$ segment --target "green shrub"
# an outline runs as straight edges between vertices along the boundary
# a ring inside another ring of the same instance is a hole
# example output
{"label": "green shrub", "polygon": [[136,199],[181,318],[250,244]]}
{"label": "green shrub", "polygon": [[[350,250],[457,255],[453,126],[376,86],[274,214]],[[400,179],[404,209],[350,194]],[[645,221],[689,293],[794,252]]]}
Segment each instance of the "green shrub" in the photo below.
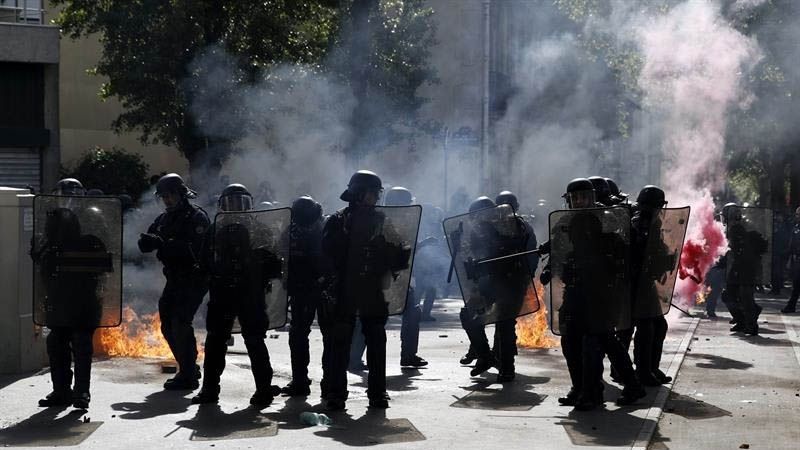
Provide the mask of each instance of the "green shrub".
{"label": "green shrub", "polygon": [[107,195],[113,195],[128,194],[135,200],[149,188],[148,177],[149,165],[143,161],[141,154],[128,153],[121,149],[115,147],[110,150],[106,150],[100,147],[96,147],[81,156],[71,168],[62,168],[62,176],[76,178],[81,181],[86,189],[100,189]]}

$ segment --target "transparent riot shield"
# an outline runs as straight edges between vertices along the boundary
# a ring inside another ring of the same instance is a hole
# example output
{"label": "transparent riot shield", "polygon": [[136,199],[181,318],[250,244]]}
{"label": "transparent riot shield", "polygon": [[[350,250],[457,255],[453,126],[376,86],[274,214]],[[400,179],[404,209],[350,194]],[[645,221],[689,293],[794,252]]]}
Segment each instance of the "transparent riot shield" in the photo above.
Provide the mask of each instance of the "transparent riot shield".
{"label": "transparent riot shield", "polygon": [[401,314],[405,308],[413,264],[422,208],[419,204],[409,206],[384,206],[351,208],[349,220],[350,225],[344,288],[349,301],[353,302],[360,316],[380,316]]}
{"label": "transparent riot shield", "polygon": [[250,319],[256,316],[258,321],[266,319],[266,329],[272,329],[284,326],[287,322],[288,296],[288,267],[290,247],[289,236],[289,229],[291,221],[291,208],[282,208],[262,211],[220,212],[215,216],[213,233],[211,273],[213,289],[217,289],[231,302],[238,302],[239,321],[235,323],[233,333],[240,333],[241,316],[250,315]]}
{"label": "transparent riot shield", "polygon": [[466,308],[475,319],[487,324],[508,320],[537,311],[539,307],[539,301],[532,280],[527,256],[511,256],[525,251],[528,238],[525,227],[510,205],[500,205],[445,219],[443,224],[452,260]]}
{"label": "transparent riot shield", "polygon": [[769,284],[771,280],[773,241],[773,210],[766,208],[734,206],[725,207],[726,223],[726,233],[730,250],[727,260],[729,277],[743,284]]}
{"label": "transparent riot shield", "polygon": [[630,213],[628,208],[621,207],[553,211],[549,216],[550,248],[549,264],[552,276],[550,286],[549,323],[554,334],[565,335],[575,330],[582,332],[603,332],[630,328],[631,318],[629,261],[630,243]]}
{"label": "transparent riot shield", "polygon": [[39,195],[34,198],[34,232],[31,253],[34,262],[33,319],[37,325],[51,327],[115,327],[121,323],[122,301],[122,208],[120,198],[105,196],[63,196]]}
{"label": "transparent riot shield", "polygon": [[635,280],[635,294],[633,308],[634,318],[649,318],[667,314],[670,309],[679,266],[680,257],[687,228],[690,211],[690,206],[680,208],[668,208],[660,209],[650,225],[644,246],[641,250],[641,261],[638,274]]}

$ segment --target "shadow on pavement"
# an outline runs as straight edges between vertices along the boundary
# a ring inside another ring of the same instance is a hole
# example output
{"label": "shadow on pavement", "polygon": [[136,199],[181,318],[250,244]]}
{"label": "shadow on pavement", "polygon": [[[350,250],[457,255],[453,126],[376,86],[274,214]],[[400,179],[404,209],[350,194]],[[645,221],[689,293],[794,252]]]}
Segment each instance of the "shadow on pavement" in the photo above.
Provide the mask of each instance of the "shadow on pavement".
{"label": "shadow on pavement", "polygon": [[460,387],[470,393],[451,404],[450,407],[504,411],[527,411],[541,404],[548,396],[535,393],[530,390],[534,385],[547,383],[551,379],[547,377],[534,377],[518,374],[513,382],[505,383],[495,383],[485,378],[475,380],[473,385]]}
{"label": "shadow on pavement", "polygon": [[116,411],[125,412],[118,416],[123,419],[136,420],[147,419],[163,415],[178,414],[187,411],[191,401],[184,396],[191,393],[187,391],[172,391],[162,390],[151,394],[146,397],[144,402],[123,402],[112,404],[111,408]]}
{"label": "shadow on pavement", "polygon": [[306,428],[309,426],[300,422],[300,414],[304,412],[312,412],[328,414],[322,404],[312,405],[307,401],[307,397],[284,397],[286,400],[284,405],[279,411],[265,413],[264,416],[277,423],[280,429],[294,430],[299,429]]}
{"label": "shadow on pavement", "polygon": [[690,420],[699,420],[729,416],[733,413],[698,399],[678,394],[673,392],[669,396],[664,408],[665,412],[681,416]]}
{"label": "shadow on pavement", "polygon": [[619,409],[611,411],[602,408],[591,411],[581,412],[572,410],[567,416],[560,416],[555,424],[563,426],[573,445],[580,446],[625,446],[630,447],[634,442],[643,426],[652,424],[654,426],[656,422],[651,419],[645,419],[629,414],[629,410]]}
{"label": "shadow on pavement", "polygon": [[278,423],[270,420],[256,407],[250,407],[230,413],[226,413],[216,404],[200,405],[194,418],[176,422],[176,425],[193,430],[189,440],[221,440],[268,437],[277,435],[278,429]]}
{"label": "shadow on pavement", "polygon": [[397,419],[387,419],[385,409],[368,409],[364,415],[356,419],[349,414],[345,412],[331,414],[333,425],[324,430],[314,433],[318,436],[330,438],[347,446],[369,446],[383,444],[421,441],[426,439],[408,419],[401,418]]}
{"label": "shadow on pavement", "polygon": [[79,419],[87,412],[80,410],[74,410],[61,417],[56,417],[67,408],[65,407],[47,408],[20,422],[10,427],[0,430],[0,446],[6,447],[21,446],[34,446],[38,447],[53,446],[75,446],[80,444],[101,426],[104,422],[85,422]]}
{"label": "shadow on pavement", "polygon": [[17,374],[8,374],[0,375],[0,390],[22,379],[50,372],[47,368],[41,371],[26,372]]}
{"label": "shadow on pavement", "polygon": [[771,347],[792,347],[793,345],[792,341],[785,339],[778,339],[760,336],[750,336],[741,334],[737,334],[736,337],[742,341],[755,345]]}
{"label": "shadow on pavement", "polygon": [[[439,381],[442,379],[434,378],[427,378],[423,379],[419,378],[414,378],[423,374],[422,370],[414,368],[401,368],[402,373],[398,375],[386,375],[386,386],[388,391],[411,391],[420,389],[413,383],[420,381]],[[356,386],[366,388],[368,387],[368,371],[361,371],[359,372],[351,372],[359,375],[363,379],[359,382],[353,385]]]}
{"label": "shadow on pavement", "polygon": [[710,369],[725,370],[733,369],[736,370],[746,370],[752,368],[753,364],[728,358],[721,356],[709,354],[692,353],[688,353],[686,358],[695,359],[703,359],[707,362],[698,362],[695,364],[697,367]]}

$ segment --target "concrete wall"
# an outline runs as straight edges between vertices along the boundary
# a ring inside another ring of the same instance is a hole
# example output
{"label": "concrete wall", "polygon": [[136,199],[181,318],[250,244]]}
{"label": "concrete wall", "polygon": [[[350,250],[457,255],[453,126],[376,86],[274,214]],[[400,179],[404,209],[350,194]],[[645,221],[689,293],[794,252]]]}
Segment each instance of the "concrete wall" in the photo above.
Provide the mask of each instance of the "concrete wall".
{"label": "concrete wall", "polygon": [[50,141],[48,146],[40,149],[42,157],[42,166],[41,179],[42,187],[52,186],[57,180],[61,155],[59,133],[59,81],[58,77],[60,56],[59,49],[59,31],[57,27],[42,25],[33,25],[10,23],[0,23],[0,61],[14,62],[44,65],[44,126],[50,133]]}

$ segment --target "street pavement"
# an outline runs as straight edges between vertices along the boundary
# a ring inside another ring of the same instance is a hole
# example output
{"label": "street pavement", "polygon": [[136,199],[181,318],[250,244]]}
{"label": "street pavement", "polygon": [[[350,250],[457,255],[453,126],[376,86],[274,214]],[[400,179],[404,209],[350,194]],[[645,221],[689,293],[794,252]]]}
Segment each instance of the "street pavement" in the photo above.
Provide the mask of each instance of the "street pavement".
{"label": "street pavement", "polygon": [[[237,339],[227,360],[218,407],[189,405],[192,393],[163,391],[161,386],[168,375],[161,373],[161,361],[145,359],[99,359],[93,364],[91,409],[85,413],[71,409],[40,409],[35,402],[51,390],[48,372],[0,378],[0,446],[48,447],[74,444],[86,449],[149,448],[293,448],[314,449],[378,445],[388,448],[435,449],[508,448],[739,448],[739,444],[750,444],[750,448],[796,448],[798,391],[796,355],[800,317],[776,315],[777,301],[765,304],[763,337],[746,339],[728,335],[727,320],[712,321],[689,318],[673,310],[661,368],[676,377],[675,385],[649,389],[649,395],[636,405],[620,408],[613,404],[621,389],[612,383],[605,387],[606,408],[590,412],[575,412],[555,401],[569,389],[568,375],[560,349],[521,349],[517,359],[517,378],[513,383],[495,384],[496,370],[474,379],[457,361],[467,349],[466,337],[458,322],[459,299],[438,300],[434,313],[438,321],[422,323],[419,354],[431,364],[415,371],[399,368],[400,320],[392,317],[388,326],[387,382],[392,399],[388,410],[367,409],[366,373],[350,374],[350,396],[346,411],[330,414],[332,426],[308,426],[299,421],[304,411],[325,412],[319,398],[321,336],[316,328],[311,333],[313,393],[307,398],[277,398],[273,405],[260,411],[247,405],[254,386],[241,339]],[[285,385],[291,376],[287,332],[271,331],[267,340],[275,373],[274,384]]]}

